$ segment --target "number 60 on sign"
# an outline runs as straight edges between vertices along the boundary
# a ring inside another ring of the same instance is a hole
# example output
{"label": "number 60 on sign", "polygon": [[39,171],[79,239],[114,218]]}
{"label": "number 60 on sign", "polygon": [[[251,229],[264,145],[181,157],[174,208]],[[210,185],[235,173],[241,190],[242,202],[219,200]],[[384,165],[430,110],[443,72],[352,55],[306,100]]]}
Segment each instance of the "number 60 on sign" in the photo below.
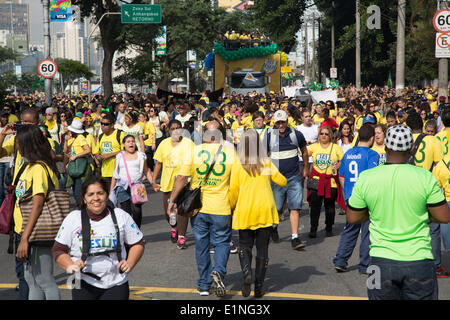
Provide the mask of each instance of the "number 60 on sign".
{"label": "number 60 on sign", "polygon": [[38,65],[38,72],[41,77],[49,79],[53,78],[56,75],[57,71],[57,67],[56,63],[52,60],[48,59],[43,59]]}

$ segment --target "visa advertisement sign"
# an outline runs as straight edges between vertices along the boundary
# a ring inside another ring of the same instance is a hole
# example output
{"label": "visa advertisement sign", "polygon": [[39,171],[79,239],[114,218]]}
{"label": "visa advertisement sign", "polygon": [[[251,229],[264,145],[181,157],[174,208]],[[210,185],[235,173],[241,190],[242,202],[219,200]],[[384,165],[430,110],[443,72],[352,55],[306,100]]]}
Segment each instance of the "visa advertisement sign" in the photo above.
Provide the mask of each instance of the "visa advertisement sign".
{"label": "visa advertisement sign", "polygon": [[71,0],[50,0],[50,19],[52,22],[59,21],[59,22],[72,21],[72,5]]}

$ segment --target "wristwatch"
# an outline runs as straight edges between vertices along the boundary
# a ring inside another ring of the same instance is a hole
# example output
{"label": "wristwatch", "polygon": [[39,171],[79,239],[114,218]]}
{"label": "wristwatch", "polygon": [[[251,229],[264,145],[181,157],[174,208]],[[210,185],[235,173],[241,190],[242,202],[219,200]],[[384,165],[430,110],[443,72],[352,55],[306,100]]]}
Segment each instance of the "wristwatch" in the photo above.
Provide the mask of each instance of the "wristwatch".
{"label": "wristwatch", "polygon": [[170,203],[174,203],[174,201],[170,199],[168,199],[167,202]]}

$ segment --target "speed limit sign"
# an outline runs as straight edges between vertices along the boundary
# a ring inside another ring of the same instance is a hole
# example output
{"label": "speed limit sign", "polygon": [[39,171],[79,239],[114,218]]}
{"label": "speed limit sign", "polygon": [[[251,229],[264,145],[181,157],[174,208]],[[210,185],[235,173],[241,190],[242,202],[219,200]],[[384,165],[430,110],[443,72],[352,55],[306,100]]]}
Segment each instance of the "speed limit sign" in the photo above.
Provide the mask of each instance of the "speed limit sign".
{"label": "speed limit sign", "polygon": [[433,19],[433,24],[436,31],[442,33],[446,33],[450,31],[450,9],[445,8],[447,9],[442,9],[436,12]]}
{"label": "speed limit sign", "polygon": [[49,59],[43,59],[38,65],[38,74],[44,78],[50,79],[52,78],[56,75],[57,71],[57,66],[55,62],[53,60]]}

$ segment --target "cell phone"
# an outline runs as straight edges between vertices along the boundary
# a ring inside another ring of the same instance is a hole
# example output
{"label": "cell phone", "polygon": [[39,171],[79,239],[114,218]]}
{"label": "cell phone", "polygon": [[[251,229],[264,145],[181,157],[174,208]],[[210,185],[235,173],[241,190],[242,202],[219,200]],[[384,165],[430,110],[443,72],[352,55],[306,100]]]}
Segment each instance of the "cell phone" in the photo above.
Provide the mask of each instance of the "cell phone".
{"label": "cell phone", "polygon": [[13,130],[16,131],[17,131],[24,126],[23,124],[19,123],[15,123],[13,127]]}

